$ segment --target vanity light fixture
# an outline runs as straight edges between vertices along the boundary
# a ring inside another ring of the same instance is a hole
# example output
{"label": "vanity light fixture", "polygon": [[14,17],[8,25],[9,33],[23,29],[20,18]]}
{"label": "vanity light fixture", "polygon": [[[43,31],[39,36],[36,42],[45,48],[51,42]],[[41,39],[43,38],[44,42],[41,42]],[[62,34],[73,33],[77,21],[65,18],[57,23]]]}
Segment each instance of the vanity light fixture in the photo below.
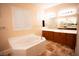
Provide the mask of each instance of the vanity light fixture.
{"label": "vanity light fixture", "polygon": [[75,8],[68,8],[66,9],[60,10],[58,14],[58,16],[65,16],[72,15],[77,13],[77,9]]}

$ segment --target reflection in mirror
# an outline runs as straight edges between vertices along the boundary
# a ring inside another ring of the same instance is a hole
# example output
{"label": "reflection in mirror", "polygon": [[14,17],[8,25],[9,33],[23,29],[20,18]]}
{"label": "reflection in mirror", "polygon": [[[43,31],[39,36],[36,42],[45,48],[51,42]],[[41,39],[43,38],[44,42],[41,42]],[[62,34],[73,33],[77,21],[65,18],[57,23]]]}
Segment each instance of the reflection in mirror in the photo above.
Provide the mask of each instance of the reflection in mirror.
{"label": "reflection in mirror", "polygon": [[56,14],[53,12],[49,12],[44,15],[44,19],[45,27],[50,28],[55,28],[56,26],[56,22],[55,17],[56,19]]}
{"label": "reflection in mirror", "polygon": [[77,17],[68,17],[66,18],[61,18],[57,20],[57,27],[60,28],[72,28],[76,29],[77,25]]}

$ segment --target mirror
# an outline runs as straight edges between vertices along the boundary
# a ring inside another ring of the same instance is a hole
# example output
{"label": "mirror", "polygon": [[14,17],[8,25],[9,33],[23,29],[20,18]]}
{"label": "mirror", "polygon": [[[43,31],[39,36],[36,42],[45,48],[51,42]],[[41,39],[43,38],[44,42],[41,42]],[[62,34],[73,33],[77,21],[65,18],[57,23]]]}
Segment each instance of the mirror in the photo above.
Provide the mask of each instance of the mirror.
{"label": "mirror", "polygon": [[76,16],[77,10],[73,8],[67,8],[65,9],[60,10],[57,14],[57,11],[55,14],[54,12],[48,13],[45,19],[47,20],[45,20],[45,24],[46,26],[44,27],[51,28],[53,29],[54,28],[67,29],[76,29],[77,25],[77,14]]}

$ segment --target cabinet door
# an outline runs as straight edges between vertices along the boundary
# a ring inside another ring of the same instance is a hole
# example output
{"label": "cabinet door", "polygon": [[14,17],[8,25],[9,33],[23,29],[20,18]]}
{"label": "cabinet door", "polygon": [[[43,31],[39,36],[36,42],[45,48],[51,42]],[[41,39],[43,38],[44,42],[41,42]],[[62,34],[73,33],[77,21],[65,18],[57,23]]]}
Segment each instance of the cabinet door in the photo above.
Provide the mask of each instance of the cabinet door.
{"label": "cabinet door", "polygon": [[76,39],[76,34],[69,34],[65,35],[67,36],[67,41],[66,45],[73,49],[75,49]]}
{"label": "cabinet door", "polygon": [[47,31],[42,31],[42,36],[46,38],[46,40],[48,35]]}
{"label": "cabinet door", "polygon": [[49,31],[44,31],[42,32],[42,36],[43,36],[48,40],[49,40],[53,41],[53,32]]}
{"label": "cabinet door", "polygon": [[65,33],[61,33],[55,32],[54,35],[54,42],[61,43],[59,44],[65,45],[66,43],[66,34]]}

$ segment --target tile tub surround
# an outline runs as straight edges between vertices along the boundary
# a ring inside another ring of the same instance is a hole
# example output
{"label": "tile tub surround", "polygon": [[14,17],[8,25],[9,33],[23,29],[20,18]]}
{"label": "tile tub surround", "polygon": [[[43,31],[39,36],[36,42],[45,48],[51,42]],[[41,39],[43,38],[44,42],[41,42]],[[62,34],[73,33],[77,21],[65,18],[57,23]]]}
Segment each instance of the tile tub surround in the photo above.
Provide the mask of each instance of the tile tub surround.
{"label": "tile tub surround", "polygon": [[42,56],[73,56],[74,54],[74,50],[71,49],[65,46],[63,46],[59,44],[54,42],[48,41],[46,46],[46,50],[43,54],[42,52]]}

